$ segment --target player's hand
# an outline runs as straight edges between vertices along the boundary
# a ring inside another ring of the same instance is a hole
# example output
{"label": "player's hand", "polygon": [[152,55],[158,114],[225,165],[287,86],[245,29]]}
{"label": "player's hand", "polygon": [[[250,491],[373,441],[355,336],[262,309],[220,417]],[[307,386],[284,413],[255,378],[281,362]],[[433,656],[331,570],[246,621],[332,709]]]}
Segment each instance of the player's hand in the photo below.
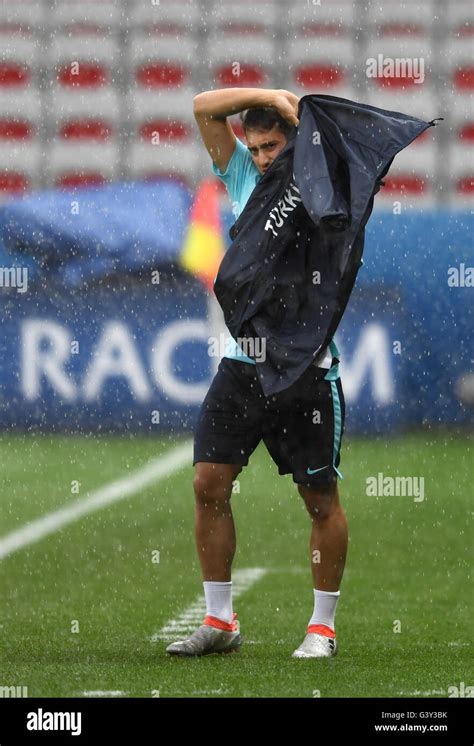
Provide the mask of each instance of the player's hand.
{"label": "player's hand", "polygon": [[272,98],[272,107],[276,109],[281,115],[281,116],[291,124],[295,126],[299,126],[298,111],[299,98],[294,94],[284,89],[276,89]]}

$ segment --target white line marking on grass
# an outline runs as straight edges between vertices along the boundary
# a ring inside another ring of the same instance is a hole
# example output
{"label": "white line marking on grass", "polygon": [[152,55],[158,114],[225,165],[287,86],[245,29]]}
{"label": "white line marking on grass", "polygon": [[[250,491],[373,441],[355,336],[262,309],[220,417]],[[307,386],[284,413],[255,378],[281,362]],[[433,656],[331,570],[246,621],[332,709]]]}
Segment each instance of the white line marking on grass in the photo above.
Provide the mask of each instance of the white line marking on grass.
{"label": "white line marking on grass", "polygon": [[53,533],[84,516],[141,491],[148,486],[172,473],[187,464],[192,456],[192,440],[189,440],[158,458],[154,459],[132,473],[103,486],[68,505],[30,522],[6,535],[0,539],[0,560],[13,553]]}
{"label": "white line marking on grass", "polygon": [[431,690],[423,691],[415,690],[413,691],[399,691],[398,693],[399,695],[418,696],[425,696],[441,694],[446,694],[445,690]]}
{"label": "white line marking on grass", "polygon": [[110,697],[125,696],[128,692],[118,690],[106,691],[100,690],[95,691],[83,691],[81,695],[88,697]]}
{"label": "white line marking on grass", "polygon": [[[177,635],[181,635],[186,636],[194,632],[196,628],[202,624],[206,614],[206,604],[204,596],[200,596],[177,618],[171,620],[167,623],[156,633],[150,638],[151,642],[164,641],[171,641],[175,640]],[[265,568],[249,568],[237,570],[232,573],[232,599],[235,600],[263,577],[269,571]]]}

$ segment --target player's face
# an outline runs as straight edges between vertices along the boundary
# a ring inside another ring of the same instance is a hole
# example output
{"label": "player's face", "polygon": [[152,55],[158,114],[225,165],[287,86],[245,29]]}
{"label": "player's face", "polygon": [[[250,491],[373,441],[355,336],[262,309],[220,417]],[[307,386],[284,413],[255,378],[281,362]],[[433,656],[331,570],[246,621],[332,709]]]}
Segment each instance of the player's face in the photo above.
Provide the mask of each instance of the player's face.
{"label": "player's face", "polygon": [[285,146],[287,142],[287,138],[279,129],[276,124],[271,130],[265,132],[248,129],[246,132],[247,145],[255,164],[259,170],[261,174],[265,173],[271,164]]}

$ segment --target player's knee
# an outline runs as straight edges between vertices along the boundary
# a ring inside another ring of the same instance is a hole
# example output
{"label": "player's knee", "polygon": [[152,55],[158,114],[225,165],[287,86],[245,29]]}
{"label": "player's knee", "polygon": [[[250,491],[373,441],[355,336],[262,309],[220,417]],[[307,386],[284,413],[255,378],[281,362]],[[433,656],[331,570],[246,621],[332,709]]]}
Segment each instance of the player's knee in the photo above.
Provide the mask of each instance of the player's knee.
{"label": "player's knee", "polygon": [[318,487],[307,487],[302,485],[298,485],[298,490],[300,495],[303,499],[308,512],[313,519],[318,520],[326,520],[339,506],[339,500],[337,486],[336,482],[329,485]]}
{"label": "player's knee", "polygon": [[196,472],[193,481],[193,485],[196,501],[206,503],[230,499],[232,491],[232,484],[235,478],[241,470],[241,466],[228,465],[199,462],[196,466]]}

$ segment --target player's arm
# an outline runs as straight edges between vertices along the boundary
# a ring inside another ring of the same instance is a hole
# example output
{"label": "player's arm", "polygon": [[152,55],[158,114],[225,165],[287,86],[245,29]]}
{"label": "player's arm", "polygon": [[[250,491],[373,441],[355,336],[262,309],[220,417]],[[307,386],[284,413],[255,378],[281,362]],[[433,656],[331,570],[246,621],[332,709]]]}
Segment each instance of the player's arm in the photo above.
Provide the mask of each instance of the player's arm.
{"label": "player's arm", "polygon": [[235,149],[236,137],[227,118],[246,109],[260,107],[274,107],[292,124],[297,125],[298,98],[288,91],[281,89],[237,88],[226,88],[217,90],[205,91],[195,96],[193,100],[193,112],[205,145],[212,159],[221,172],[225,171]]}

